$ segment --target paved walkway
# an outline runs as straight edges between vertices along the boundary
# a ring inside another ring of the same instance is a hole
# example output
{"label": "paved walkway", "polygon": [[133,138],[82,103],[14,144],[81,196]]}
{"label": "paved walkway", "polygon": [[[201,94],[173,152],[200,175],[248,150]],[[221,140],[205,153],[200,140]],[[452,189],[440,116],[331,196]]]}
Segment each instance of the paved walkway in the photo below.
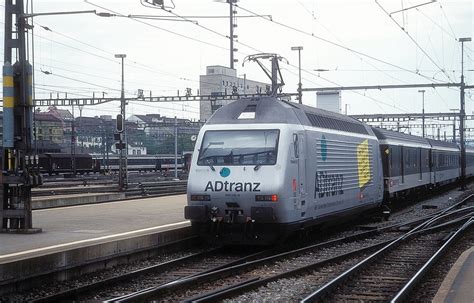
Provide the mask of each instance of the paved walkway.
{"label": "paved walkway", "polygon": [[63,247],[90,240],[123,235],[133,232],[147,231],[164,226],[176,226],[189,223],[184,219],[184,207],[186,203],[186,195],[171,196],[88,205],[74,206],[33,211],[33,227],[42,228],[43,232],[38,234],[0,234],[0,263],[5,260],[7,255],[16,254],[27,251],[44,251],[51,247]]}

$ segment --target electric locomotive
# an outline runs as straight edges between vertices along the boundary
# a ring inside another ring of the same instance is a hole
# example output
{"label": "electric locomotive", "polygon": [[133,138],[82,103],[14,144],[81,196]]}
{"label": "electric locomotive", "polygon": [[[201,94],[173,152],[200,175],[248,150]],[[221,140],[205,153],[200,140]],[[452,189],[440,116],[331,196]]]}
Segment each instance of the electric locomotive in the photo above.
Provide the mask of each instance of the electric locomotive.
{"label": "electric locomotive", "polygon": [[379,143],[373,131],[369,126],[349,117],[299,104],[292,103],[269,97],[243,98],[217,110],[202,128],[198,136],[189,174],[187,193],[188,204],[185,208],[185,216],[201,236],[228,244],[269,244],[284,238],[292,232],[379,207],[383,200],[383,177]]}

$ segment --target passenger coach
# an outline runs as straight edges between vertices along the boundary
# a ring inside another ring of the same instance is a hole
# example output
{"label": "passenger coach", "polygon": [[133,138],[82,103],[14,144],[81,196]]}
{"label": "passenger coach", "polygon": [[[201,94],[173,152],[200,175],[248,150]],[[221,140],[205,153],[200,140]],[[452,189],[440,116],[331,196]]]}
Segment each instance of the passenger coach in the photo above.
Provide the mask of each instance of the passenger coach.
{"label": "passenger coach", "polygon": [[429,139],[427,139],[431,146],[431,183],[436,186],[444,185],[445,184],[454,182],[459,179],[461,174],[460,163],[460,150],[458,146],[454,143],[440,141]]}
{"label": "passenger coach", "polygon": [[384,175],[385,199],[400,197],[408,194],[414,191],[428,188],[431,182],[430,159],[432,145],[424,138],[379,128],[374,127],[373,130],[379,140]]}

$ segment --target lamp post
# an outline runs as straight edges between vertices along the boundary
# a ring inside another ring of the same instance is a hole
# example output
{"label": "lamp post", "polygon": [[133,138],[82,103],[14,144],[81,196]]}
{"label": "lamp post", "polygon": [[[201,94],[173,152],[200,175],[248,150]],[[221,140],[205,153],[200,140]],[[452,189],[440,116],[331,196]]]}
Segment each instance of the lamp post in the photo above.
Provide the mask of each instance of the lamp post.
{"label": "lamp post", "polygon": [[425,135],[425,118],[424,101],[424,96],[425,90],[418,90],[418,92],[422,93],[422,136],[424,139]]}
{"label": "lamp post", "polygon": [[117,121],[117,125],[121,125],[121,129],[118,128],[118,131],[121,132],[119,143],[120,150],[119,173],[119,190],[123,190],[127,183],[127,150],[125,147],[126,153],[124,158],[124,148],[123,143],[125,142],[126,147],[126,137],[125,116],[126,112],[125,111],[125,105],[124,82],[124,59],[126,58],[126,54],[115,54],[115,58],[120,58],[121,60],[122,73],[121,76],[121,99],[120,114],[117,119],[121,119],[121,121]]}
{"label": "lamp post", "polygon": [[301,46],[294,46],[296,47],[291,47],[291,50],[297,50],[298,52],[299,63],[298,67],[299,71],[299,77],[298,90],[298,94],[299,104],[302,104],[302,91],[301,74],[301,50],[303,50],[303,47]]}
{"label": "lamp post", "polygon": [[461,104],[460,111],[460,126],[461,160],[461,191],[466,189],[465,181],[466,159],[466,154],[464,137],[465,125],[465,87],[463,70],[464,66],[464,59],[463,61],[464,53],[464,42],[470,42],[472,38],[468,37],[463,38],[459,38],[459,42],[461,42],[461,72],[460,95],[460,100]]}

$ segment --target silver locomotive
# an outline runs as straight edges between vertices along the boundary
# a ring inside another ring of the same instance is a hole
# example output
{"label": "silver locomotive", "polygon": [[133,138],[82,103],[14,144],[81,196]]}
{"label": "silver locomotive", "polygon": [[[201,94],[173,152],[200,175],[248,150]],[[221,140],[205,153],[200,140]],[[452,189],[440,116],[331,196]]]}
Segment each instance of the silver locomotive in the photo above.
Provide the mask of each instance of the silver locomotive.
{"label": "silver locomotive", "polygon": [[370,127],[352,118],[306,106],[279,100],[273,97],[261,97],[238,100],[218,110],[201,129],[197,140],[190,171],[187,191],[188,204],[185,208],[185,218],[189,219],[200,234],[224,243],[266,244],[274,242],[294,231],[363,212],[381,206],[384,194],[382,164],[378,139]]}

